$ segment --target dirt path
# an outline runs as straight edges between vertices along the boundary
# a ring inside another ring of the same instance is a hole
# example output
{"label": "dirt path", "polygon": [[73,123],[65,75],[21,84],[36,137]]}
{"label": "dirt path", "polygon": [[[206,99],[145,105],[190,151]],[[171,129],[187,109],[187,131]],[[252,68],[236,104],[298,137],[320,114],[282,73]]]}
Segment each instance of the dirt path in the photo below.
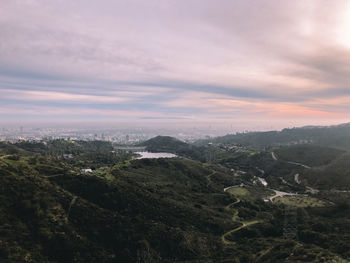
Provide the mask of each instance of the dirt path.
{"label": "dirt path", "polygon": [[299,163],[295,162],[287,161],[287,163],[295,165],[300,166],[307,169],[311,169],[311,167],[304,164]]}
{"label": "dirt path", "polygon": [[212,176],[216,174],[218,172],[215,171],[210,174],[206,176],[207,181],[207,185],[208,187],[211,183],[212,185],[211,176]]}
{"label": "dirt path", "polygon": [[13,155],[2,155],[4,156],[0,156],[0,159],[4,159],[12,156]]}
{"label": "dirt path", "polygon": [[72,206],[74,205],[78,197],[76,196],[74,196],[71,201],[69,207],[67,214],[66,221],[67,223],[69,218],[69,217]]}
{"label": "dirt path", "polygon": [[[282,161],[284,162],[295,165],[300,166],[307,169],[311,169],[311,167],[307,165],[301,163],[289,161]],[[271,152],[271,156],[274,161],[278,161],[279,160],[274,152]]]}
{"label": "dirt path", "polygon": [[291,196],[299,195],[301,194],[293,193],[292,193],[280,191],[273,189],[270,188],[268,189],[275,192],[275,195],[269,197],[268,199],[272,202],[274,198],[275,199],[276,197]]}
{"label": "dirt path", "polygon": [[40,177],[48,178],[52,178],[60,176],[64,176],[61,174],[57,174],[55,175],[46,176],[42,176]]}
{"label": "dirt path", "polygon": [[[245,221],[241,221],[239,218],[238,213],[239,213],[237,209],[235,209],[232,219],[233,222],[237,222],[241,224],[241,226],[234,228],[222,235],[221,238],[222,242],[226,245],[234,245],[236,242],[228,240],[226,237],[242,229],[258,223],[260,223],[260,221],[259,220]],[[234,202],[225,207],[225,210],[230,210],[230,209],[241,201],[240,199],[236,199],[238,200]]]}

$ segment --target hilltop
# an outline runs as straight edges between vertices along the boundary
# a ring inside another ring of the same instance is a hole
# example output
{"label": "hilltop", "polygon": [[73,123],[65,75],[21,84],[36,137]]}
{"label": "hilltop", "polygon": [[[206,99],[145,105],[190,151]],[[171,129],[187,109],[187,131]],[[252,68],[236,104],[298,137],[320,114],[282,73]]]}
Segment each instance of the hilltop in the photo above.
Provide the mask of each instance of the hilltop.
{"label": "hilltop", "polygon": [[173,137],[167,136],[157,136],[155,137],[150,139],[138,145],[142,146],[146,146],[147,150],[157,152],[170,152],[174,153],[180,149],[183,148],[188,148],[189,146],[190,145]]}

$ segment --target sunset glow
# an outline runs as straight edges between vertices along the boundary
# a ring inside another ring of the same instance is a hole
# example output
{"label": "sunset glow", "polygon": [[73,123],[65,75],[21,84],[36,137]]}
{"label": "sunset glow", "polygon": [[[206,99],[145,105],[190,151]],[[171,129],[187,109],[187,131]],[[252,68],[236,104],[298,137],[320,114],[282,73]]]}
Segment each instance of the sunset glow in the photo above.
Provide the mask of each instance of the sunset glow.
{"label": "sunset glow", "polygon": [[34,120],[43,123],[51,123],[53,118],[73,122],[81,119],[91,122],[103,120],[107,123],[117,123],[121,121],[136,122],[147,119],[162,125],[176,120],[180,123],[220,123],[229,126],[244,122],[252,129],[258,129],[257,120],[262,120],[269,127],[348,122],[350,115],[350,7],[349,1],[279,1],[275,0],[253,1],[196,1],[156,1],[82,1],[6,0],[0,2],[0,30],[1,34],[0,55],[0,122],[21,124]]}

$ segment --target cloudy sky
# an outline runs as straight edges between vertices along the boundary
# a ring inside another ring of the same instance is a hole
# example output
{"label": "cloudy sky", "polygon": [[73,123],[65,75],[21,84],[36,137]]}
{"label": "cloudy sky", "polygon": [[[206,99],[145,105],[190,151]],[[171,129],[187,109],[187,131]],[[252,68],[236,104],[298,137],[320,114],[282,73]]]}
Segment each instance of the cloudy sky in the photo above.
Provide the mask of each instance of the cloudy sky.
{"label": "cloudy sky", "polygon": [[129,122],[149,124],[155,122],[166,125],[170,123],[205,123],[239,125],[245,124],[249,129],[314,124],[332,124],[350,121],[350,1],[307,0],[299,1],[264,0],[91,0],[0,0],[0,123],[61,122],[104,122],[108,123]]}

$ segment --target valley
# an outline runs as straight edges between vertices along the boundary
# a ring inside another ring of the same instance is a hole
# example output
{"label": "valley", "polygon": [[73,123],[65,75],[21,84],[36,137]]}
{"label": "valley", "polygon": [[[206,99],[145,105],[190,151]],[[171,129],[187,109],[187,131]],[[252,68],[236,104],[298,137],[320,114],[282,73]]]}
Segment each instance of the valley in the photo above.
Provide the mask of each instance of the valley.
{"label": "valley", "polygon": [[[286,146],[270,149],[262,149],[247,147],[234,148],[218,143],[204,145],[188,144],[169,137],[157,137],[144,143],[145,151],[154,152],[140,158],[138,154],[131,151],[121,150],[116,151],[112,143],[97,141],[88,142],[63,140],[31,143],[0,143],[0,184],[2,188],[1,199],[0,257],[5,262],[201,262],[346,262],[350,255],[350,221],[349,184],[345,173],[339,173],[339,163],[346,169],[347,151],[309,145]],[[294,238],[286,238],[287,224],[290,220],[293,224]]]}

